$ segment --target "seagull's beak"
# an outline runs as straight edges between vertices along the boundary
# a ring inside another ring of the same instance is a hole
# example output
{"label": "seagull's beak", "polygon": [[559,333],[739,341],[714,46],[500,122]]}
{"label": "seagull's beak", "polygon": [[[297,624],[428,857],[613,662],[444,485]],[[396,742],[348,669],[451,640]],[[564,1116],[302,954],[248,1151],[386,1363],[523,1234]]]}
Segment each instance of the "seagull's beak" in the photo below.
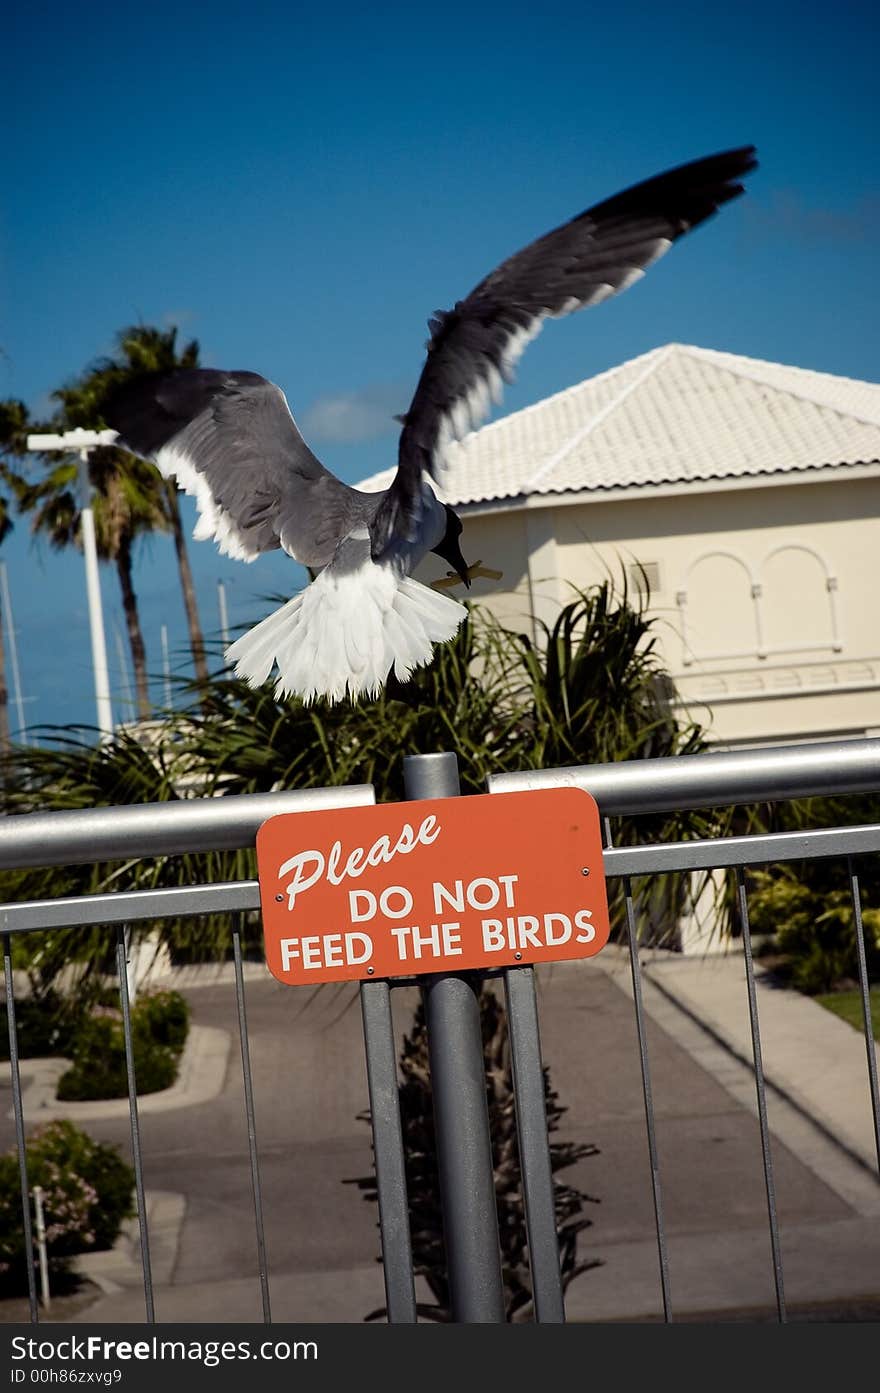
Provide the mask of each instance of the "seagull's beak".
{"label": "seagull's beak", "polygon": [[451,566],[466,588],[470,588],[471,581],[469,570],[461,551],[457,536],[452,536],[448,531],[446,537],[433,551]]}
{"label": "seagull's beak", "polygon": [[466,588],[470,588],[471,581],[470,572],[460,549],[459,540],[462,530],[462,524],[459,517],[449,505],[445,505],[447,524],[443,539],[431,550],[451,566]]}

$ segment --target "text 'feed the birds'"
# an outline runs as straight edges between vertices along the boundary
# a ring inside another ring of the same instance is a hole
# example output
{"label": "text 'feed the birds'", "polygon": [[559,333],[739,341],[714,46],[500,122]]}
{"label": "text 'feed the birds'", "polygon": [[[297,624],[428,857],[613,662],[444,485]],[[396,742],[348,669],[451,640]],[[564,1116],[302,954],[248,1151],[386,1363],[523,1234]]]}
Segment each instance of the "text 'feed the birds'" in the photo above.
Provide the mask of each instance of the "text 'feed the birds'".
{"label": "text 'feed the birds'", "polygon": [[469,567],[461,550],[462,521],[453,508],[438,499],[430,482],[442,482],[447,448],[483,423],[531,338],[550,320],[599,303],[634,284],[679,239],[744,192],[741,181],[756,165],[754,146],[744,146],[676,167],[598,203],[504,260],[450,310],[432,315],[427,355],[410,406],[401,421],[396,474],[386,490],[369,494],[345,485],[321,464],[294,424],[283,390],[255,372],[193,368],[146,374],[110,394],[104,414],[120,445],[150,461],[197,501],[196,539],[213,539],[222,553],[246,562],[279,547],[315,575],[310,584],[226,649],[237,676],[256,686],[275,676],[275,695],[334,702],[379,694],[392,673],[400,683],[431,660],[435,645],[453,639],[468,610],[441,589],[415,581],[413,571],[430,551],[443,559],[466,590],[475,574],[488,574],[480,561]]}

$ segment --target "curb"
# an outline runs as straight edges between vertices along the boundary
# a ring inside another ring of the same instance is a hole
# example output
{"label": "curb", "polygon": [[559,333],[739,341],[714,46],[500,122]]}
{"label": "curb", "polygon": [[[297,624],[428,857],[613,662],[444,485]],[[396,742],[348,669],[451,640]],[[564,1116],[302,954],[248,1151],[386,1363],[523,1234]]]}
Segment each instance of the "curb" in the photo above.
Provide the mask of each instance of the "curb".
{"label": "curb", "polygon": [[[167,1089],[138,1097],[138,1113],[143,1114],[193,1106],[210,1101],[220,1093],[224,1084],[231,1046],[230,1032],[214,1027],[190,1026],[176,1082]],[[26,1119],[33,1124],[65,1118],[73,1122],[110,1119],[129,1116],[129,1098],[83,1101],[59,1101],[56,1096],[57,1081],[71,1063],[66,1058],[22,1059],[19,1067],[23,1085],[22,1104]],[[0,1089],[11,1089],[11,1065],[7,1062],[0,1067]],[[15,1113],[11,1107],[5,1111],[8,1118]]]}
{"label": "curb", "polygon": [[[73,1270],[96,1286],[101,1295],[115,1295],[131,1287],[143,1287],[144,1280],[141,1253],[139,1220],[135,1217],[126,1221],[112,1249],[80,1255],[71,1263]],[[153,1285],[170,1283],[176,1261],[186,1204],[184,1195],[165,1191],[149,1191],[144,1195],[149,1236],[151,1278]],[[97,1292],[94,1300],[100,1300]]]}

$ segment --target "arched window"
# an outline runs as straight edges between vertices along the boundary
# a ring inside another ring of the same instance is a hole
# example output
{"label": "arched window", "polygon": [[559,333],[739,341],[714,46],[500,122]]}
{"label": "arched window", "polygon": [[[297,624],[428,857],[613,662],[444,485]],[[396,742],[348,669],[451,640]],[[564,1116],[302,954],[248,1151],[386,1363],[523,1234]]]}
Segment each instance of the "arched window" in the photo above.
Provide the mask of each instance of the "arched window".
{"label": "arched window", "polygon": [[787,543],[776,547],[767,554],[761,566],[761,618],[765,648],[767,654],[821,649],[839,651],[841,646],[837,629],[835,602],[836,580],[821,555],[803,543]]}
{"label": "arched window", "polygon": [[761,641],[757,602],[758,585],[749,565],[742,557],[731,551],[719,549],[704,553],[693,561],[686,572],[684,585],[676,596],[680,614],[684,665],[708,659],[755,655],[760,651]]}

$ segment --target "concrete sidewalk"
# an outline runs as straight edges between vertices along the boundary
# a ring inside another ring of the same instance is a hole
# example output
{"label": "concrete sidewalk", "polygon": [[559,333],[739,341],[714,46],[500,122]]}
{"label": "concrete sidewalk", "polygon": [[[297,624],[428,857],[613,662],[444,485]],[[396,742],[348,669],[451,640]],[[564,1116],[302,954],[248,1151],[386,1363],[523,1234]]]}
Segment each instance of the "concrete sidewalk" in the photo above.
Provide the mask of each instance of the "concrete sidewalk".
{"label": "concrete sidewalk", "polygon": [[[757,967],[756,992],[763,1069],[768,1087],[877,1179],[880,1148],[871,1103],[866,1042],[864,1035],[802,993],[781,988]],[[740,1062],[753,1069],[753,1046],[748,1012],[745,964],[739,952],[698,958],[651,952],[642,954],[643,974],[654,989],[650,1010],[655,1019],[672,1023],[672,1018],[660,1005],[661,996]],[[704,1056],[699,1040],[688,1033],[689,1051],[697,1060]],[[686,1031],[683,1020],[674,1022],[679,1033]]]}
{"label": "concrete sidewalk", "polygon": [[[864,1035],[798,992],[780,989],[758,968],[756,994],[782,1253],[785,1295],[790,1315],[820,1319],[823,1312],[837,1311],[835,1318],[880,1319],[880,1189],[878,1155]],[[752,1039],[744,962],[739,951],[692,958],[651,950],[641,953],[643,998],[648,1021],[649,1066],[662,1031],[756,1120],[755,1153],[760,1160]],[[768,1223],[745,1227],[723,1222],[712,1233],[669,1232],[672,1310],[676,1318],[776,1318],[776,1293],[772,1284]],[[565,1306],[570,1319],[659,1319],[657,1246],[654,1240],[614,1248],[615,1283],[589,1286],[589,1274],[573,1284]],[[794,1156],[848,1211],[814,1216],[786,1214],[786,1155]],[[611,947],[597,960],[611,980],[632,999],[629,952]],[[677,1161],[660,1148],[661,1172]],[[764,1301],[755,1301],[763,1285]]]}
{"label": "concrete sidewalk", "polygon": [[[691,958],[647,950],[641,959],[673,1313],[675,1319],[773,1319],[775,1307],[744,968],[738,953]],[[812,1001],[774,987],[759,972],[758,1004],[786,1289],[790,1312],[880,1312],[880,1191],[864,1037]],[[542,1042],[553,1085],[567,1109],[561,1138],[596,1141],[600,1152],[562,1177],[601,1197],[581,1249],[603,1263],[571,1284],[566,1299],[569,1320],[660,1320],[662,1311],[628,952],[611,946],[590,962],[547,966],[538,973]],[[279,1066],[282,1093],[265,1092],[282,1038],[296,1061],[321,1060],[320,1111],[285,1141],[269,1139],[267,1166],[305,1177],[329,1172],[319,1133],[324,1128],[330,1157],[351,1130],[357,1094],[349,1077],[360,1031],[354,988],[349,1015],[323,1023],[284,1013],[292,998],[257,976],[247,989],[260,1141],[265,1119],[284,1120],[290,1075]],[[310,1256],[336,1251],[330,1229],[324,1246],[321,1224],[363,1222],[363,1215],[337,1200],[336,1212],[285,1207],[299,1202],[285,1191],[277,1212],[292,1239],[269,1242],[272,1315],[278,1321],[358,1321],[384,1301],[381,1269],[366,1248],[360,1260],[316,1266]],[[189,1239],[186,1262],[175,1261],[175,1246],[189,1230],[189,1209],[162,1196],[162,1260],[156,1275],[156,1319],[165,1322],[262,1319],[259,1284],[247,1263],[217,1258],[210,1273],[195,1258],[203,1238]],[[142,1322],[145,1314],[137,1244],[112,1265],[113,1287],[73,1318],[82,1322]],[[224,1137],[241,1082],[230,1066],[223,1097],[201,1109],[206,1140]],[[209,1026],[215,993],[196,990],[189,998]],[[349,1062],[337,1081],[333,1054]],[[303,1251],[304,1224],[311,1225],[309,1253]],[[178,1164],[170,1154],[166,1183]],[[147,1180],[159,1167],[147,1158]],[[165,1113],[167,1137],[174,1115]]]}

